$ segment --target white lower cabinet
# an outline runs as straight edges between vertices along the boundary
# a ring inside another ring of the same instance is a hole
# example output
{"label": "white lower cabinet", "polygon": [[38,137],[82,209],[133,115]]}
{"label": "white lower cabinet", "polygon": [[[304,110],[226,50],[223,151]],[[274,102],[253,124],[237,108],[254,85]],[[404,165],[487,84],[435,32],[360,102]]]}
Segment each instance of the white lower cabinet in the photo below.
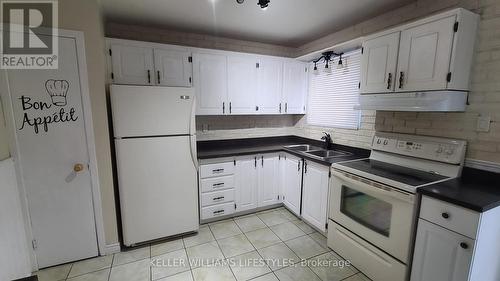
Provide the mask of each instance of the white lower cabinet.
{"label": "white lower cabinet", "polygon": [[260,166],[258,169],[258,207],[262,207],[279,203],[279,156],[273,154],[271,155],[262,155],[260,159]]}
{"label": "white lower cabinet", "polygon": [[312,162],[304,159],[303,193],[302,198],[302,218],[315,227],[324,232],[326,231],[327,227],[328,198],[330,167]]}
{"label": "white lower cabinet", "polygon": [[423,195],[422,199],[417,229],[410,281],[448,280],[457,281],[500,281],[500,272],[496,263],[500,258],[500,224],[500,206],[481,213]]}
{"label": "white lower cabinet", "polygon": [[213,162],[201,165],[199,169],[199,182],[200,219],[203,220],[211,219],[232,214],[236,211],[235,196],[236,177],[234,167],[236,162],[227,160],[220,162]]}
{"label": "white lower cabinet", "polygon": [[236,211],[244,211],[253,209],[257,208],[258,201],[257,194],[258,189],[257,184],[257,156],[252,157],[248,157],[236,160]]}
{"label": "white lower cabinet", "polygon": [[286,207],[291,211],[300,217],[300,208],[302,192],[302,166],[303,164],[302,159],[288,154],[284,158],[283,167],[282,182],[283,202]]}
{"label": "white lower cabinet", "polygon": [[411,281],[440,280],[467,281],[468,279],[473,250],[474,240],[424,220],[420,218],[418,226]]}

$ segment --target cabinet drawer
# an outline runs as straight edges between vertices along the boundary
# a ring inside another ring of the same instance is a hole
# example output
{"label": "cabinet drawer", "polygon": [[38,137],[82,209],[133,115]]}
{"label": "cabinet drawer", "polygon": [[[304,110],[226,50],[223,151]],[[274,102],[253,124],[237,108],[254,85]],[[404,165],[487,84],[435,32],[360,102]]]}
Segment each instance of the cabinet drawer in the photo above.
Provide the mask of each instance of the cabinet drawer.
{"label": "cabinet drawer", "polygon": [[226,189],[233,188],[235,187],[234,180],[234,176],[230,175],[232,176],[227,176],[214,178],[202,179],[201,182],[201,192],[209,192],[221,190]]}
{"label": "cabinet drawer", "polygon": [[230,175],[234,173],[234,163],[232,162],[224,162],[226,163],[221,163],[202,165],[200,168],[200,172],[201,178],[205,178],[221,176]]}
{"label": "cabinet drawer", "polygon": [[202,194],[201,201],[202,207],[210,206],[211,205],[229,202],[234,201],[235,193],[234,189],[227,189],[229,190],[224,190],[220,191],[205,193]]}
{"label": "cabinet drawer", "polygon": [[202,208],[201,213],[201,219],[203,220],[231,214],[235,212],[235,208],[234,203],[223,203],[225,204],[220,204],[212,206]]}
{"label": "cabinet drawer", "polygon": [[480,214],[474,211],[466,209],[462,207],[438,200],[423,195],[420,213],[420,217],[443,227],[461,234],[474,239],[476,238],[477,231],[479,223]]}

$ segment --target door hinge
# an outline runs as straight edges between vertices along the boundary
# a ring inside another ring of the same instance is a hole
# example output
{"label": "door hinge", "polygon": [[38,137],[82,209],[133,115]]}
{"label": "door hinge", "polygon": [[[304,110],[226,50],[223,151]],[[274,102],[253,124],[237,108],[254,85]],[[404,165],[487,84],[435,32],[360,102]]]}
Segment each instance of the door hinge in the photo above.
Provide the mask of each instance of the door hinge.
{"label": "door hinge", "polygon": [[447,82],[451,82],[451,78],[452,74],[450,71],[447,75],[447,76],[446,80],[447,78]]}
{"label": "door hinge", "polygon": [[111,72],[111,79],[114,79],[114,74],[115,73]]}
{"label": "door hinge", "polygon": [[35,251],[37,248],[37,242],[34,238],[34,240],[32,240],[32,247]]}
{"label": "door hinge", "polygon": [[328,229],[328,223],[325,224],[325,229]]}
{"label": "door hinge", "polygon": [[235,211],[237,208],[237,204],[235,202],[234,205]]}
{"label": "door hinge", "polygon": [[188,62],[192,63],[192,56],[189,56],[188,58]]}
{"label": "door hinge", "polygon": [[192,81],[192,77],[189,77],[189,82],[191,85]]}
{"label": "door hinge", "polygon": [[256,63],[256,68],[260,68],[260,63]]}
{"label": "door hinge", "polygon": [[112,56],[112,51],[113,50],[109,49],[109,55]]}
{"label": "door hinge", "polygon": [[279,155],[279,160],[281,160],[281,155]]}
{"label": "door hinge", "polygon": [[454,25],[453,29],[455,33],[456,32],[458,31],[459,23],[459,22],[455,22]]}

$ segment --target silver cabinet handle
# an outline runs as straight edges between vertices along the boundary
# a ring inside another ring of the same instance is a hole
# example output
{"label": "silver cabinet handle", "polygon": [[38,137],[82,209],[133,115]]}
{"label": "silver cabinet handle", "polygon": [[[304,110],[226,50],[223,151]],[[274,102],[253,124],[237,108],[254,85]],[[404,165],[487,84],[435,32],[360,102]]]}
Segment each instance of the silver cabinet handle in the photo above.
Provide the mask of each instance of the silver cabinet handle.
{"label": "silver cabinet handle", "polygon": [[220,169],[213,169],[212,172],[215,173],[220,173],[224,172],[224,169],[222,168],[218,168]]}
{"label": "silver cabinet handle", "polygon": [[387,85],[387,89],[389,90],[391,89],[392,81],[392,73],[389,73],[388,76]]}
{"label": "silver cabinet handle", "polygon": [[148,84],[152,83],[151,82],[151,75],[150,70],[147,70],[147,74]]}
{"label": "silver cabinet handle", "polygon": [[221,200],[225,198],[224,196],[219,196],[221,197],[217,197],[213,198],[213,201],[216,201]]}
{"label": "silver cabinet handle", "polygon": [[219,187],[224,186],[224,183],[217,183],[213,184],[213,187]]}
{"label": "silver cabinet handle", "polygon": [[225,113],[225,102],[223,102],[223,108],[222,106],[223,112],[224,115]]}
{"label": "silver cabinet handle", "polygon": [[279,113],[283,112],[282,111],[282,105],[283,104],[279,103]]}
{"label": "silver cabinet handle", "polygon": [[157,81],[159,85],[160,83],[160,72],[158,69],[157,74]]}
{"label": "silver cabinet handle", "polygon": [[285,113],[287,113],[287,103],[285,103]]}
{"label": "silver cabinet handle", "polygon": [[226,211],[224,210],[217,210],[219,211],[214,211],[213,214],[216,215],[222,214]]}
{"label": "silver cabinet handle", "polygon": [[401,89],[403,88],[404,78],[404,73],[402,70],[400,73],[399,84],[399,88]]}
{"label": "silver cabinet handle", "polygon": [[229,102],[229,112],[231,115],[232,111],[232,102]]}
{"label": "silver cabinet handle", "polygon": [[299,159],[298,164],[298,171],[300,171],[300,165],[301,161]]}

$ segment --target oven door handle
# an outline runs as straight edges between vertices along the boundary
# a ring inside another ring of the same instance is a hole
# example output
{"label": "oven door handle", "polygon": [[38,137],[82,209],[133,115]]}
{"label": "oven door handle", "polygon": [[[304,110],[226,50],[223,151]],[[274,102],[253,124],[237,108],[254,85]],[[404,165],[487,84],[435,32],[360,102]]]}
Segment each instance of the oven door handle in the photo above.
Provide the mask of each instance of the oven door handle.
{"label": "oven door handle", "polygon": [[395,198],[409,203],[413,203],[415,195],[410,193],[375,182],[335,169],[332,169],[332,173],[334,177],[337,177],[341,180],[353,185],[349,187],[356,189],[361,188],[363,192],[370,193],[374,194],[375,193],[386,196]]}

